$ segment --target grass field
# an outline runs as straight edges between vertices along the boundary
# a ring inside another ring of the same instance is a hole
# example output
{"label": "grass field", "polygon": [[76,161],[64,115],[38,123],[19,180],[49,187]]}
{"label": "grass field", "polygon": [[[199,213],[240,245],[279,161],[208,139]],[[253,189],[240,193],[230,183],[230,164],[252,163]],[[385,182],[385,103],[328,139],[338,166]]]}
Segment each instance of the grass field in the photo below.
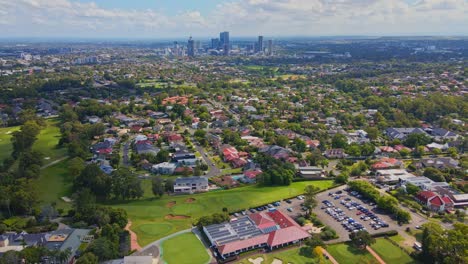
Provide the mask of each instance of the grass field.
{"label": "grass field", "polygon": [[[247,257],[236,262],[238,264],[252,264],[248,259],[255,259],[261,256],[264,260],[261,264],[271,264],[276,259],[281,260],[284,264],[288,263],[295,264],[303,264],[316,263],[313,261],[317,259],[315,259],[309,256],[309,257],[304,254],[299,247],[293,247],[293,248],[285,250],[273,251],[272,253],[264,254],[260,254],[252,256]],[[324,258],[325,263],[332,263],[327,260]],[[305,248],[301,249],[304,250]]]}
{"label": "grass field", "polygon": [[[45,121],[47,125],[44,129],[43,128],[37,138],[37,141],[33,144],[33,149],[39,151],[43,153],[45,158],[44,163],[45,165],[53,161],[61,158],[66,155],[66,148],[56,148],[60,138],[60,130],[58,126],[58,121],[54,119],[49,119]],[[0,128],[0,161],[10,156],[12,152],[11,133],[20,129],[20,126],[14,126],[16,127]]]}
{"label": "grass field", "polygon": [[53,202],[57,202],[57,208],[61,208],[67,210],[71,208],[71,204],[67,203],[60,199],[61,197],[66,196],[70,196],[72,192],[72,180],[68,173],[68,159],[63,161],[42,170],[41,175],[37,181],[37,188],[41,202],[41,204],[49,204]]}
{"label": "grass field", "polygon": [[20,129],[19,125],[14,127],[0,128],[0,161],[2,161],[6,158],[10,156],[12,151],[11,137],[11,133]]}
{"label": "grass field", "polygon": [[347,243],[341,243],[339,244],[331,245],[326,248],[329,253],[340,263],[358,264],[371,262],[372,263],[377,262],[373,256],[366,250],[359,250]]}
{"label": "grass field", "polygon": [[[212,214],[216,212],[222,212],[223,207],[227,207],[229,211],[236,211],[269,203],[273,201],[291,197],[302,193],[306,185],[314,185],[323,189],[333,186],[333,181],[296,182],[287,187],[263,187],[251,186],[222,191],[217,191],[194,195],[172,196],[164,196],[160,199],[152,199],[151,184],[144,182],[145,197],[141,200],[131,201],[112,205],[126,210],[130,219],[132,220],[132,230],[137,234],[140,245],[144,246],[155,240],[162,238],[168,235],[191,227],[193,221],[199,217]],[[187,219],[169,220],[164,218],[169,214],[180,215],[185,215]],[[194,202],[188,203],[185,201],[189,198],[195,198]],[[170,202],[175,202],[175,205],[171,207],[168,206]]]}
{"label": "grass field", "polygon": [[209,262],[210,258],[205,248],[199,239],[192,233],[186,233],[169,239],[162,243],[162,258],[166,263],[171,264],[203,264]]}
{"label": "grass field", "polygon": [[403,264],[418,263],[413,259],[407,254],[399,248],[387,240],[383,238],[377,238],[375,244],[371,245],[371,248],[388,264]]}
{"label": "grass field", "polygon": [[58,144],[61,136],[60,132],[60,128],[58,126],[58,120],[50,119],[46,120],[47,127],[41,130],[36,141],[33,146],[33,149],[42,152],[45,158],[44,163],[45,164],[49,163],[55,160],[65,157],[67,152],[66,148],[57,148],[57,144]]}

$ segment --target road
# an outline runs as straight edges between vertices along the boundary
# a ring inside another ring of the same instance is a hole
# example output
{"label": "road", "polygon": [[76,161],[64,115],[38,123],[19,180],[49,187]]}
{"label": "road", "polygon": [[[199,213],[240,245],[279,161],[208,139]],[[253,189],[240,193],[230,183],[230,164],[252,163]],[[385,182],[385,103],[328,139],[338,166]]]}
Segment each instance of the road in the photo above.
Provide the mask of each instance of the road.
{"label": "road", "polygon": [[123,166],[128,167],[130,166],[130,163],[128,155],[129,154],[130,144],[131,140],[129,140],[124,144],[123,149]]}
{"label": "road", "polygon": [[209,178],[221,175],[222,173],[222,172],[209,157],[209,156],[204,150],[202,147],[195,144],[195,149],[201,154],[202,158],[205,162],[208,165],[209,169],[205,176]]}

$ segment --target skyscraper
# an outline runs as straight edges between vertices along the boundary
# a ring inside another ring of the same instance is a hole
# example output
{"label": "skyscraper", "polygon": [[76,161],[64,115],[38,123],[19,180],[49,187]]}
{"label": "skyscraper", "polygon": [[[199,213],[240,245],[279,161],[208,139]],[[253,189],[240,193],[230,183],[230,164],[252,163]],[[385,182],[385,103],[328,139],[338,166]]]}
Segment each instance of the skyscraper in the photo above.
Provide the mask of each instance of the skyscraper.
{"label": "skyscraper", "polygon": [[212,38],[211,41],[211,49],[219,49],[220,47],[220,42],[219,38]]}
{"label": "skyscraper", "polygon": [[257,51],[258,52],[263,52],[264,48],[263,43],[263,36],[258,36]]}
{"label": "skyscraper", "polygon": [[223,50],[224,55],[229,55],[230,47],[229,32],[221,32],[220,35],[220,46]]}
{"label": "skyscraper", "polygon": [[190,37],[187,44],[187,55],[190,57],[194,57],[195,55],[195,44],[194,40]]}
{"label": "skyscraper", "polygon": [[272,56],[273,54],[273,42],[272,40],[268,40],[268,56]]}

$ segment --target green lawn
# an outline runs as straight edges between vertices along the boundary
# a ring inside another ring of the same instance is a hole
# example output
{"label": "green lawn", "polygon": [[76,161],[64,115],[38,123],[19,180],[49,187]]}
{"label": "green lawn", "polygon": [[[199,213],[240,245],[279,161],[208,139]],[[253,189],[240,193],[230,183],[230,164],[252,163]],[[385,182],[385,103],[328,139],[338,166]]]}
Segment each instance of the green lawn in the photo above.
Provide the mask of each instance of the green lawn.
{"label": "green lawn", "polygon": [[[284,264],[288,263],[295,264],[304,264],[315,263],[316,259],[311,256],[311,252],[303,252],[308,249],[305,248],[293,247],[293,248],[286,250],[273,251],[273,252],[266,254],[260,254],[252,256],[247,257],[236,262],[238,264],[252,264],[248,259],[255,259],[261,256],[264,260],[261,264],[271,264],[276,259],[281,260]],[[331,263],[324,258],[325,263]]]}
{"label": "green lawn", "polygon": [[376,261],[374,257],[366,250],[361,250],[357,249],[348,243],[341,243],[339,244],[331,245],[326,248],[329,253],[336,259],[338,263],[342,263],[357,264],[371,262]]}
{"label": "green lawn", "polygon": [[[60,130],[58,126],[58,120],[54,119],[49,119],[45,121],[47,125],[44,129],[43,128],[37,138],[37,141],[33,144],[33,149],[42,152],[44,155],[44,164],[47,164],[53,161],[61,158],[66,155],[66,148],[56,148],[60,138]],[[16,127],[0,128],[0,161],[10,156],[12,152],[11,133],[20,129],[20,126],[14,126]]]}
{"label": "green lawn", "polygon": [[67,203],[59,198],[65,196],[70,196],[72,192],[72,180],[68,173],[68,159],[63,161],[42,170],[41,175],[37,181],[37,184],[36,184],[40,199],[42,204],[49,204],[53,202],[57,202],[57,208],[67,209],[71,209],[71,204]]}
{"label": "green lawn", "polygon": [[6,158],[10,156],[12,151],[11,137],[11,133],[20,129],[19,125],[14,127],[0,128],[0,161],[2,161]]}
{"label": "green lawn", "polygon": [[[164,196],[160,199],[154,199],[151,193],[151,185],[145,181],[143,185],[145,192],[145,197],[140,200],[125,202],[126,203],[113,204],[113,206],[125,209],[129,217],[132,221],[132,230],[137,234],[140,245],[144,246],[155,240],[159,239],[176,232],[191,227],[193,221],[199,217],[217,212],[222,212],[223,206],[232,212],[262,205],[278,200],[294,196],[302,193],[306,185],[314,185],[323,189],[331,187],[333,183],[332,181],[320,181],[296,182],[287,187],[264,187],[250,186],[222,191],[215,191],[201,194],[177,196]],[[169,214],[180,215],[185,215],[190,217],[186,219],[170,220],[164,218]],[[195,198],[196,200],[190,204],[186,202],[187,198]],[[172,201],[176,201],[175,206],[169,208],[167,204]],[[140,228],[143,224],[145,228]]]}
{"label": "green lawn", "polygon": [[375,244],[371,245],[371,248],[388,264],[401,264],[418,263],[413,259],[407,254],[399,248],[387,240],[383,238],[377,238]]}
{"label": "green lawn", "polygon": [[41,130],[37,140],[34,144],[33,149],[39,151],[43,153],[45,159],[43,164],[47,164],[55,160],[65,157],[68,151],[64,148],[57,148],[57,144],[58,144],[61,136],[60,132],[60,128],[58,126],[58,120],[50,119],[46,121],[47,127]]}
{"label": "green lawn", "polygon": [[201,241],[192,233],[186,233],[169,239],[162,243],[162,258],[166,263],[171,264],[202,264],[210,262],[210,257],[207,252]]}

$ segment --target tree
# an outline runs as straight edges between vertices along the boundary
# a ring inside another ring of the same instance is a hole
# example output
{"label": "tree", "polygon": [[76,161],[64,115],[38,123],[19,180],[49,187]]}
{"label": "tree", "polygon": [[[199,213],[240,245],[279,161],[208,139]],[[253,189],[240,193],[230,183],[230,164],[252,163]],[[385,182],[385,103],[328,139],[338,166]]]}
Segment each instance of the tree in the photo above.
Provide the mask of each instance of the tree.
{"label": "tree", "polygon": [[347,139],[345,135],[337,133],[337,134],[334,135],[332,139],[332,147],[335,148],[343,148],[343,149],[347,147],[348,143],[347,144]]}
{"label": "tree", "polygon": [[88,247],[86,251],[87,253],[89,252],[96,256],[100,262],[103,261],[113,259],[118,257],[119,256],[118,251],[118,247],[111,241],[106,238],[102,237],[93,241]]}
{"label": "tree", "polygon": [[406,186],[406,192],[410,195],[414,195],[420,191],[421,189],[417,186],[413,184],[409,183],[407,183]]}
{"label": "tree", "polygon": [[311,210],[317,206],[317,202],[315,196],[315,194],[321,189],[317,187],[312,185],[308,185],[305,187],[304,194],[305,198],[304,202],[304,206],[307,208],[309,213],[310,213]]}
{"label": "tree", "polygon": [[168,192],[173,192],[174,190],[174,186],[175,180],[171,178],[167,179],[166,180],[164,186],[165,191]]}
{"label": "tree", "polygon": [[75,178],[83,171],[85,167],[85,163],[84,160],[79,157],[75,157],[68,162],[68,169],[71,176],[73,176],[73,178]]}
{"label": "tree", "polygon": [[376,242],[374,238],[366,231],[359,231],[355,233],[354,232],[349,235],[350,238],[353,245],[360,249],[364,249],[372,244]]}
{"label": "tree", "polygon": [[302,152],[306,151],[306,147],[307,147],[305,142],[301,139],[297,137],[294,140],[294,150],[300,153],[304,153]]}
{"label": "tree", "polygon": [[436,168],[428,167],[429,168],[425,168],[423,175],[428,178],[436,182],[444,182],[446,181],[444,176],[442,172]]}
{"label": "tree", "polygon": [[11,141],[13,146],[13,151],[12,155],[16,158],[22,153],[31,149],[34,143],[37,139],[37,137],[40,131],[40,126],[36,122],[32,121],[27,121],[21,128],[21,130],[12,133]]}
{"label": "tree", "polygon": [[412,148],[419,146],[424,146],[430,143],[431,141],[431,140],[426,134],[418,133],[409,134],[404,143],[405,146]]}
{"label": "tree", "polygon": [[76,264],[98,264],[98,257],[96,257],[93,253],[89,252],[87,252],[77,260]]}
{"label": "tree", "polygon": [[153,178],[152,183],[152,191],[154,196],[159,197],[163,196],[165,189],[165,187],[163,181],[160,177],[155,177],[157,178]]}
{"label": "tree", "polygon": [[284,147],[288,146],[289,142],[289,138],[285,136],[281,135],[275,138],[277,139],[275,141],[278,146]]}
{"label": "tree", "polygon": [[138,179],[136,175],[127,168],[120,168],[112,172],[112,176],[111,180],[112,184],[112,192],[115,198],[120,199],[132,199],[139,198],[143,196],[143,191],[140,180]]}
{"label": "tree", "polygon": [[349,176],[347,172],[342,172],[337,176],[336,176],[334,181],[339,184],[343,183],[347,183],[349,178]]}
{"label": "tree", "polygon": [[83,188],[88,188],[95,195],[99,197],[107,198],[110,194],[112,187],[112,180],[110,176],[101,171],[98,165],[93,163],[86,166],[79,176],[74,180],[74,186],[75,190],[79,190]]}

